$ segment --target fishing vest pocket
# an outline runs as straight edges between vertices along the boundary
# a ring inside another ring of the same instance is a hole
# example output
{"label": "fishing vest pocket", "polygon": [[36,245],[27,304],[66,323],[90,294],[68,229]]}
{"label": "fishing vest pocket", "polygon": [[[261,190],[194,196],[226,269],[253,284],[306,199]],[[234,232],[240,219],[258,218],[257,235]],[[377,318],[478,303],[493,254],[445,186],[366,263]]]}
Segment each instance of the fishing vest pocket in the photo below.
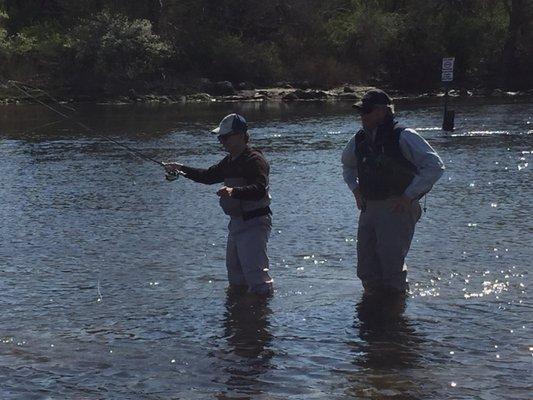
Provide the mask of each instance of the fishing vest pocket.
{"label": "fishing vest pocket", "polygon": [[[225,214],[232,216],[242,216],[243,213],[242,202],[241,200],[230,197],[220,197],[219,203]],[[237,187],[246,185],[246,180],[243,178],[226,178],[224,181],[224,185],[228,187]]]}
{"label": "fishing vest pocket", "polygon": [[[267,207],[270,205],[270,195],[268,194],[264,197],[256,201],[254,200],[242,200],[229,197],[221,197],[219,201],[220,205],[224,212],[226,214],[230,216],[243,216],[244,213]],[[225,178],[224,185],[228,187],[237,187],[246,185],[246,180],[243,178]]]}

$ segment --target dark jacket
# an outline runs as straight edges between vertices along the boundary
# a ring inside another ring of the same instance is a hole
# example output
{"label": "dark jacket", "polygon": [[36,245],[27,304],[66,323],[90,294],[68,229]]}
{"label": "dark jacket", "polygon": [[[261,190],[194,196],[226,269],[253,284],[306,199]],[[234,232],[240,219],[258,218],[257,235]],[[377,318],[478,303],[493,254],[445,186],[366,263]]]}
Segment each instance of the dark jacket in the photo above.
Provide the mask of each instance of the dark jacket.
{"label": "dark jacket", "polygon": [[246,213],[251,211],[268,207],[270,203],[270,197],[268,192],[269,184],[269,165],[261,151],[248,146],[236,159],[232,160],[230,155],[227,156],[218,163],[206,169],[200,169],[183,166],[182,170],[186,177],[197,182],[207,184],[223,183],[227,186],[233,188],[232,196],[229,198],[220,198],[220,204],[226,214],[234,216],[241,216]]}

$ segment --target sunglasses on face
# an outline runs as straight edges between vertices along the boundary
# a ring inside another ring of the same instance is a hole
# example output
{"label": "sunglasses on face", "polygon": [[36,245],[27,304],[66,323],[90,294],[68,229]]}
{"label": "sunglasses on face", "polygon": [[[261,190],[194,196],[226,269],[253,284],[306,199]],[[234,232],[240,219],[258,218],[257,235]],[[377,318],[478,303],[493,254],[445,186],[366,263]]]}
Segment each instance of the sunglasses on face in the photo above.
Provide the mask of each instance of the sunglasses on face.
{"label": "sunglasses on face", "polygon": [[372,106],[364,106],[358,109],[359,114],[364,115],[370,114],[374,109],[374,107]]}
{"label": "sunglasses on face", "polygon": [[230,138],[230,137],[235,135],[237,133],[233,132],[231,133],[222,135],[218,135],[217,137],[220,143],[224,142]]}

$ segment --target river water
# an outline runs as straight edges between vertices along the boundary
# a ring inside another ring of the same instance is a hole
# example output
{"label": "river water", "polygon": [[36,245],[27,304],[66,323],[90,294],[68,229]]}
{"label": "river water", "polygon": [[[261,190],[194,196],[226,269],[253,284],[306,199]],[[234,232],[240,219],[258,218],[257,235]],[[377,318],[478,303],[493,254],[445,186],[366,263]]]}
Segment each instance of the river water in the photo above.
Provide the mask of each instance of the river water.
{"label": "river water", "polygon": [[383,315],[361,301],[362,288],[355,275],[355,241],[357,214],[353,198],[342,180],[340,161],[341,150],[360,124],[347,104],[303,104],[285,105],[225,104],[194,106],[81,106],[75,118],[159,160],[177,160],[193,166],[209,166],[224,156],[215,138],[207,133],[227,113],[238,110],[248,118],[254,145],[263,149],[270,162],[274,226],[270,243],[271,269],[277,291],[268,302],[227,298],[224,260],[227,219],[217,205],[216,186],[202,186],[182,178],[168,184],[159,165],[139,159],[118,146],[60,119],[40,106],[0,107],[0,293],[0,399],[479,399],[531,399],[533,359],[533,303],[528,291],[533,254],[532,226],[533,100],[499,100],[455,102],[456,132],[447,136],[440,130],[442,105],[434,102],[399,104],[399,119],[420,132],[440,153],[448,170],[427,198],[427,213],[420,219],[408,259],[411,293],[402,314]]}

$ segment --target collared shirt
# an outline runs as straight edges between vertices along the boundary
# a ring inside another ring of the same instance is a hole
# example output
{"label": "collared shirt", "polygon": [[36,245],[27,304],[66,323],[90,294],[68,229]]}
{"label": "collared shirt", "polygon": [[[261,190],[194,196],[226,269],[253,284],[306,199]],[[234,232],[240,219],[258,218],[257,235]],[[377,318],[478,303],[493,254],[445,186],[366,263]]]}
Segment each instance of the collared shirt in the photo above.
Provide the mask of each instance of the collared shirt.
{"label": "collared shirt", "polygon": [[[411,199],[417,198],[430,190],[443,173],[445,168],[441,159],[434,149],[413,129],[406,129],[401,132],[399,139],[400,150],[405,158],[417,167],[417,173],[410,184],[405,191],[404,194]],[[345,148],[342,155],[343,177],[350,190],[355,190],[358,186],[357,161],[356,153],[355,134],[348,143]],[[371,137],[375,138],[375,131]]]}

